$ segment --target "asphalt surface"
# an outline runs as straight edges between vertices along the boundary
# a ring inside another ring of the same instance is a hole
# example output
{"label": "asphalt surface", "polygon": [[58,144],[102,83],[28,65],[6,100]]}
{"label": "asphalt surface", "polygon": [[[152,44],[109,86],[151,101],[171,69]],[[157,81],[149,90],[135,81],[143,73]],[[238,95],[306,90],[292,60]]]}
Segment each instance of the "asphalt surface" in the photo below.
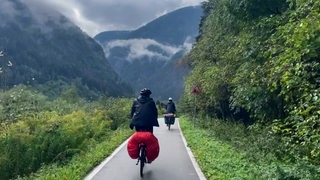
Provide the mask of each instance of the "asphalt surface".
{"label": "asphalt surface", "polygon": [[90,173],[85,178],[85,180],[160,180],[205,180],[205,179],[197,164],[196,164],[192,155],[188,148],[186,147],[184,138],[180,131],[178,118],[169,131],[162,118],[158,119],[160,126],[159,128],[155,127],[154,130],[154,134],[158,139],[160,147],[159,157],[150,164],[146,164],[144,170],[144,177],[140,178],[139,165],[136,165],[137,159],[131,159],[128,154],[126,149],[127,141],[122,144],[112,155],[105,160]]}

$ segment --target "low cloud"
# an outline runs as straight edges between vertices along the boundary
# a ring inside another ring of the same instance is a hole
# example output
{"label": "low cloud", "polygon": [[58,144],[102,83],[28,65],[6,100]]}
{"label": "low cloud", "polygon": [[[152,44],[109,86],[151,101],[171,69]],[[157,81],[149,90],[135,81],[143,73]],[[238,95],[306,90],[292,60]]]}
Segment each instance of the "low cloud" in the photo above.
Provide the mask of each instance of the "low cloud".
{"label": "low cloud", "polygon": [[126,59],[127,60],[131,62],[142,58],[148,57],[148,59],[154,59],[163,60],[167,61],[171,59],[173,55],[174,55],[178,52],[183,51],[187,52],[191,49],[192,45],[192,41],[191,38],[187,38],[187,39],[183,45],[178,47],[177,46],[165,45],[158,42],[152,39],[137,39],[121,40],[117,40],[111,41],[105,44],[104,47],[107,59],[111,54],[111,52],[113,48],[125,48],[129,49]]}
{"label": "low cloud", "polygon": [[[5,2],[1,2],[1,4],[0,8],[1,14],[3,14],[9,17],[13,17],[17,15],[18,13],[18,12],[13,6],[12,2],[8,1],[3,1]],[[1,21],[5,20],[6,19],[2,19]]]}
{"label": "low cloud", "polygon": [[183,46],[183,48],[187,51],[185,52],[189,52],[192,48],[193,45],[195,41],[195,39],[190,36],[188,36],[185,40]]}
{"label": "low cloud", "polygon": [[150,0],[101,0],[45,0],[32,0],[42,4],[46,4],[65,15],[81,28],[84,31],[88,33],[92,37],[101,32],[113,30],[133,30],[147,23],[164,14],[185,6],[199,5],[204,0],[158,0],[154,1]]}
{"label": "low cloud", "polygon": [[[60,13],[56,11],[44,4],[38,3],[38,0],[29,0],[25,2],[23,1],[5,1],[1,3],[0,10],[0,18],[2,15],[0,26],[5,26],[8,22],[12,23],[16,23],[22,29],[31,27],[40,29],[42,33],[50,33],[52,30],[52,26],[47,25],[54,23],[66,28],[74,27],[74,24],[69,21],[64,21],[65,17]],[[22,17],[30,19],[27,25],[21,22],[21,18],[16,17]]]}

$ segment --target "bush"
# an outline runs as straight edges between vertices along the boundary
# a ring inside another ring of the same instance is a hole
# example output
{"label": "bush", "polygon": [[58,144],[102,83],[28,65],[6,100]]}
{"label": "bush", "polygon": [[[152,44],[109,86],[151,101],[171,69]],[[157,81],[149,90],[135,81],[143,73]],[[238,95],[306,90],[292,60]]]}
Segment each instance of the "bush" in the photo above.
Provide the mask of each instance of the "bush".
{"label": "bush", "polygon": [[24,116],[31,115],[44,109],[46,106],[47,97],[31,89],[26,86],[21,85],[12,89],[0,93],[0,122],[5,122],[3,121],[11,122],[15,122],[20,118]]}
{"label": "bush", "polygon": [[[106,98],[90,103],[80,99],[76,102],[70,102],[60,99],[52,101],[46,101],[46,97],[39,95],[34,95],[35,99],[39,97],[43,97],[43,106],[32,109],[21,94],[19,100],[9,108],[7,112],[19,112],[14,122],[6,120],[1,123],[0,130],[0,152],[2,152],[0,156],[0,179],[7,179],[28,174],[37,170],[44,164],[50,164],[52,163],[63,164],[67,162],[76,155],[82,152],[86,152],[88,148],[102,141],[111,134],[112,131],[124,124],[127,125],[129,121],[128,115],[130,111],[130,100],[126,99]],[[0,94],[4,97],[8,97],[7,100],[1,102],[9,102],[10,98],[10,93],[17,92],[24,94],[25,90],[20,89],[18,90],[14,90]],[[30,108],[28,110],[18,111],[22,104]],[[32,90],[27,92],[32,94]]]}

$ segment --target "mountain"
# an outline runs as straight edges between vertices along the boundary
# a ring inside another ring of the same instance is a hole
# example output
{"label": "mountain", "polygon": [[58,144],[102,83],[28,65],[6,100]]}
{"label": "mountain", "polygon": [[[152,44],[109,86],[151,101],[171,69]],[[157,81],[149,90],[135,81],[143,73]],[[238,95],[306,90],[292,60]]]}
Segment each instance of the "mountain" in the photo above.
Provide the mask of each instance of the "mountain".
{"label": "mountain", "polygon": [[155,98],[164,99],[171,97],[178,99],[180,94],[184,91],[184,77],[189,73],[188,65],[178,62],[191,48],[198,34],[200,21],[202,14],[202,8],[199,6],[193,6],[191,7],[185,7],[171,12],[160,17],[133,31],[106,31],[98,34],[93,38],[100,43],[104,50],[107,58],[112,66],[120,76],[123,79],[133,87],[137,93],[142,88],[147,87],[151,89]]}
{"label": "mountain", "polygon": [[0,51],[2,52],[0,58],[0,88],[4,88],[11,87],[18,84],[29,84],[35,86],[50,84],[58,84],[62,82],[66,84],[77,84],[79,89],[101,93],[111,96],[128,96],[133,94],[132,88],[121,79],[111,66],[105,56],[102,48],[97,42],[82,31],[65,17],[40,3],[35,3],[19,0],[6,0],[1,2],[0,11]]}

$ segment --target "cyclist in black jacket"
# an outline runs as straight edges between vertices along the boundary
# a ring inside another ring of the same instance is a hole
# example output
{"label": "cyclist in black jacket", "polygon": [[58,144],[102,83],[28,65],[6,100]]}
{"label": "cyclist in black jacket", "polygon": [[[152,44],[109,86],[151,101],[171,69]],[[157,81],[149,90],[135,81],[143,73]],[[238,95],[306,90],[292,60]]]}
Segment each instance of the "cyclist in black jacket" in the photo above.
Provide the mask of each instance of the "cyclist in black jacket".
{"label": "cyclist in black jacket", "polygon": [[176,113],[176,109],[175,104],[172,99],[173,98],[169,97],[168,102],[166,106],[166,113],[170,113],[175,114]]}
{"label": "cyclist in black jacket", "polygon": [[131,108],[131,118],[132,120],[129,125],[132,130],[135,126],[135,131],[147,131],[153,133],[153,126],[159,127],[158,120],[157,121],[158,116],[158,112],[154,101],[150,96],[152,92],[149,89],[145,88],[140,91],[140,96],[134,100],[134,101]]}

